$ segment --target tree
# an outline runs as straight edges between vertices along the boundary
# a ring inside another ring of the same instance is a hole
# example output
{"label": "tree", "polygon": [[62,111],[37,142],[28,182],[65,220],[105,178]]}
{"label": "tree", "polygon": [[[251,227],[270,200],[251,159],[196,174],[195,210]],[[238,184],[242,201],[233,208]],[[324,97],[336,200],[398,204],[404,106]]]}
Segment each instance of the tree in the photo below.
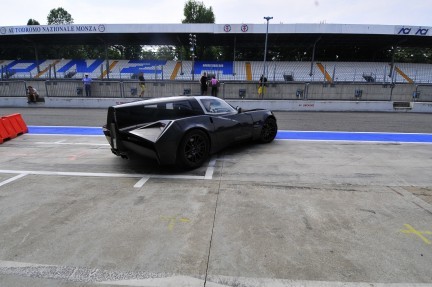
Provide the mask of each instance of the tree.
{"label": "tree", "polygon": [[430,48],[397,48],[395,52],[395,61],[398,62],[421,63],[431,63],[432,61],[432,49]]}
{"label": "tree", "polygon": [[27,23],[27,25],[39,25],[41,24],[37,21],[33,19],[29,19]]}
{"label": "tree", "polygon": [[115,45],[111,46],[111,48],[116,50],[120,55],[121,59],[140,59],[142,56],[142,46],[140,45]]}
{"label": "tree", "polygon": [[61,7],[60,7],[56,9],[52,9],[47,17],[47,21],[48,25],[56,25],[71,24],[75,23],[72,17],[66,10]]}
{"label": "tree", "polygon": [[140,45],[125,45],[124,48],[124,55],[125,59],[140,59],[142,55],[142,46]]}
{"label": "tree", "polygon": [[194,0],[188,0],[185,4],[184,9],[184,13],[185,19],[181,21],[183,22],[181,23],[215,23],[215,17],[213,12],[212,7],[208,8],[206,8],[203,2],[198,2]]}
{"label": "tree", "polygon": [[158,47],[156,55],[157,59],[162,60],[175,60],[176,58],[176,52],[175,47],[171,46],[162,46]]}
{"label": "tree", "polygon": [[[184,9],[184,13],[185,19],[181,20],[183,24],[188,23],[215,23],[215,17],[213,12],[212,7],[206,8],[203,2],[201,2],[194,0],[188,0],[185,4]],[[218,52],[215,49],[215,47],[211,47],[209,48],[199,42],[199,39],[197,39],[197,45],[195,50],[195,54],[198,59],[202,60],[209,59],[214,59],[218,56]],[[190,59],[191,57],[190,49],[185,49],[185,53],[183,55],[183,59]],[[177,47],[178,52],[183,49]]]}
{"label": "tree", "polygon": [[[69,58],[73,56],[79,58],[82,56],[85,56],[78,52],[83,51],[82,46],[61,46],[56,45],[50,46],[50,50],[48,53],[56,58]],[[48,25],[58,25],[73,24],[73,19],[71,15],[67,11],[61,7],[51,10],[50,11],[47,17],[47,21]]]}

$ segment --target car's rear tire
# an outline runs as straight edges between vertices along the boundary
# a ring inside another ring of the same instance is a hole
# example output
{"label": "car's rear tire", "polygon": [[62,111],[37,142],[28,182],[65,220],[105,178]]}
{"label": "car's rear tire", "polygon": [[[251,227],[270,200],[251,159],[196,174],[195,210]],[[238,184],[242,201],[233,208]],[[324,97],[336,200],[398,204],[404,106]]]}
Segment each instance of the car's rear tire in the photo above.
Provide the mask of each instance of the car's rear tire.
{"label": "car's rear tire", "polygon": [[203,131],[197,129],[188,132],[183,138],[180,143],[178,151],[178,160],[179,164],[186,168],[192,169],[201,166],[208,157],[210,149],[210,141],[206,133]]}
{"label": "car's rear tire", "polygon": [[276,136],[278,127],[277,126],[276,120],[273,118],[267,118],[264,123],[262,128],[260,138],[260,142],[264,143],[268,143],[273,141]]}

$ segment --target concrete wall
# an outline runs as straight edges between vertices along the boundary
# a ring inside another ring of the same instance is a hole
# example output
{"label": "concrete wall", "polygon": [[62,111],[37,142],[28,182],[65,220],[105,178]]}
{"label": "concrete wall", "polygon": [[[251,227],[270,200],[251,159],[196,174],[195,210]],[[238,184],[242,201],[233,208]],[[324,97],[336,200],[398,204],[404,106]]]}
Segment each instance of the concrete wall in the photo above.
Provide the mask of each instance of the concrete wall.
{"label": "concrete wall", "polygon": [[[339,83],[335,85],[315,83],[293,82],[278,82],[267,84],[264,95],[264,99],[292,100],[297,99],[320,100],[336,100],[341,101],[346,100],[383,101],[412,101],[416,90],[419,94],[419,98],[415,99],[421,101],[432,101],[432,85],[425,85],[403,84],[393,85],[346,83]],[[31,85],[37,89],[41,97],[84,97],[82,82],[78,80],[53,80],[51,81],[0,81],[0,97],[25,96],[27,86]],[[96,81],[92,82],[92,97],[110,98],[139,97],[140,89],[137,81]],[[200,95],[200,87],[198,81],[147,81],[145,97],[156,97],[182,95],[186,90],[192,95]],[[227,99],[240,99],[240,94],[246,99],[258,99],[258,85],[254,82],[222,82],[219,88],[218,96]],[[360,96],[356,96],[356,91],[360,91]]]}
{"label": "concrete wall", "polygon": [[[409,112],[432,113],[432,102],[411,102],[405,107],[400,107],[391,101],[333,101],[329,100],[325,101],[313,100],[258,100],[236,99],[226,99],[232,106],[238,106],[244,109],[252,109],[261,108],[270,109],[274,111],[314,111],[337,112],[345,112],[349,111],[356,112]],[[35,108],[39,107],[50,108],[100,108],[104,109],[114,105],[136,101],[138,98],[99,98],[65,97],[46,97],[44,103],[31,104],[27,104],[27,100],[23,97],[0,97],[0,107],[24,107]]]}
{"label": "concrete wall", "polygon": [[418,85],[416,89],[416,92],[418,92],[418,96],[417,100],[422,101],[432,101],[432,85]]}

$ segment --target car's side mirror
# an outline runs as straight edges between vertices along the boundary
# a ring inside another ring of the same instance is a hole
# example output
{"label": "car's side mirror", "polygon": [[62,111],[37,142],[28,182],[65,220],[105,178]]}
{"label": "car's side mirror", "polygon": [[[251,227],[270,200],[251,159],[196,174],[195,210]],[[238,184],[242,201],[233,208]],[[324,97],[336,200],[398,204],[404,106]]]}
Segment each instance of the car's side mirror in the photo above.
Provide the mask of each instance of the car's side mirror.
{"label": "car's side mirror", "polygon": [[237,105],[236,110],[239,112],[237,113],[241,113],[242,112],[242,108],[238,106]]}

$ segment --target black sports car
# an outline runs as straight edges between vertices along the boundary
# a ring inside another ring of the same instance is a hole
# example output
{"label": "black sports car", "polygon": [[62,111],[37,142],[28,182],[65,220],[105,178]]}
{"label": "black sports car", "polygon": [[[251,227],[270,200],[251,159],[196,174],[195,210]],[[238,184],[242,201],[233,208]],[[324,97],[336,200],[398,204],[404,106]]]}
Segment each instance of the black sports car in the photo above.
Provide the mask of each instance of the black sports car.
{"label": "black sports car", "polygon": [[270,110],[258,109],[243,111],[239,108],[236,109],[220,98],[208,96],[181,96],[173,97],[157,98],[112,106],[108,108],[107,124],[103,127],[103,131],[110,145],[113,153],[127,159],[132,152],[147,157],[155,158],[161,165],[179,164],[187,168],[195,168],[201,166],[210,155],[217,152],[231,144],[242,141],[258,141],[264,143],[269,143],[275,138],[277,131],[277,123],[274,115]]}

